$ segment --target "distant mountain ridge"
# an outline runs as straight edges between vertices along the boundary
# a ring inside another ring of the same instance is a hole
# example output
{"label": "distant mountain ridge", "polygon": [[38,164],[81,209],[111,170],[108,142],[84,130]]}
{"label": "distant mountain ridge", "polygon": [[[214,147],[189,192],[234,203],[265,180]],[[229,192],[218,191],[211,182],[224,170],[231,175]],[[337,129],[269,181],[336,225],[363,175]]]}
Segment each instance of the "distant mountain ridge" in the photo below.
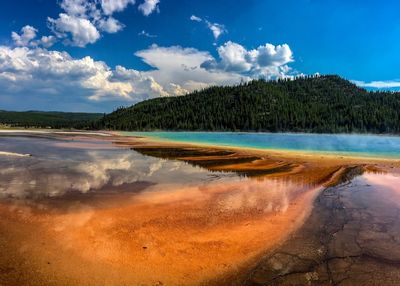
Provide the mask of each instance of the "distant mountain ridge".
{"label": "distant mountain ridge", "polygon": [[24,111],[20,112],[16,111],[8,111],[0,110],[0,124],[9,125],[15,127],[30,127],[53,128],[83,128],[87,127],[90,123],[100,119],[104,115],[100,113],[92,113],[70,112],[63,112],[51,111],[47,112],[43,111]]}
{"label": "distant mountain ridge", "polygon": [[293,80],[280,80],[274,81],[256,80],[236,86],[212,87],[183,96],[157,98],[144,101],[129,107],[119,109],[99,119],[92,127],[100,129],[149,131],[154,130],[221,131],[243,131],[345,133],[349,132],[392,133],[400,133],[400,93],[394,92],[371,92],[359,87],[347,80],[335,75],[301,77]]}

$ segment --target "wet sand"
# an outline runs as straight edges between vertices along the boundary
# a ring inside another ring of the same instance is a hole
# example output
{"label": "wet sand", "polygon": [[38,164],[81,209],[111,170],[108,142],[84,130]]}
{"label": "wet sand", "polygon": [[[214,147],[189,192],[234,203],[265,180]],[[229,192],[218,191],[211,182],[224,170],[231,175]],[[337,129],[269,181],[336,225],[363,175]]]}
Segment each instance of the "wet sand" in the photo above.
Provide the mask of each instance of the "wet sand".
{"label": "wet sand", "polygon": [[[396,189],[391,188],[397,180],[395,176],[384,188],[385,195],[380,196],[381,190],[370,186],[370,191],[357,196],[350,192],[343,192],[344,182],[368,170],[355,188],[364,190],[363,180],[367,180],[371,186],[382,185],[381,174],[371,173],[378,171],[396,173],[398,162],[387,160],[273,152],[232,148],[209,147],[113,136],[102,139],[118,148],[128,148],[147,156],[180,161],[214,172],[224,172],[233,174],[232,180],[205,182],[191,185],[171,184],[145,185],[136,183],[122,186],[130,191],[82,197],[81,195],[36,201],[2,200],[0,206],[0,248],[0,285],[202,285],[206,284],[223,285],[261,284],[306,285],[310,283],[331,283],[333,270],[317,272],[326,266],[327,261],[338,264],[337,276],[350,271],[335,259],[340,255],[331,252],[329,237],[343,226],[343,216],[338,210],[350,211],[354,204],[364,203],[363,208],[369,209],[375,200],[380,201],[370,215],[383,222],[393,221],[392,212],[378,217],[379,209],[389,209],[385,199],[391,198],[391,204],[397,204]],[[78,143],[66,141],[55,143],[63,147],[96,149],[111,145],[93,142],[86,134]],[[356,259],[367,245],[356,253],[346,252],[348,248],[335,249],[341,256]],[[353,232],[344,234],[339,244],[347,245],[357,235]],[[396,247],[396,243],[390,245],[380,244],[382,237],[377,234],[372,234],[377,246]],[[363,222],[363,215],[356,213],[353,224]],[[346,200],[341,201],[343,194],[351,193]],[[307,263],[298,258],[304,253]],[[367,232],[365,242],[372,237]],[[380,268],[383,274],[387,268]]]}

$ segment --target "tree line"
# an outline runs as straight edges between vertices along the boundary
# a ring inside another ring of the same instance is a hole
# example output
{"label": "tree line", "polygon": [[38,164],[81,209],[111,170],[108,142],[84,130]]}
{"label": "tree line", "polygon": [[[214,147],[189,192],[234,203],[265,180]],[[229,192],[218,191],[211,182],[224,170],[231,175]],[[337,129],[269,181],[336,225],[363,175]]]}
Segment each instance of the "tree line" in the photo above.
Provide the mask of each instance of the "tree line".
{"label": "tree line", "polygon": [[32,111],[17,112],[17,111],[0,111],[0,123],[6,126],[19,127],[30,128],[28,127],[45,128],[74,128],[79,129],[88,128],[92,128],[96,125],[96,121],[105,115],[98,113],[87,113],[65,112],[54,112]]}
{"label": "tree line", "polygon": [[271,81],[255,80],[235,86],[215,86],[183,96],[156,98],[141,102],[126,108],[122,107],[90,124],[89,128],[134,131],[168,130],[175,131],[185,130],[198,131],[247,131],[341,133],[355,132],[386,133],[400,133],[400,93],[387,91],[383,92],[372,92],[358,87],[354,84],[336,75],[325,76],[307,76],[294,79],[282,79]]}

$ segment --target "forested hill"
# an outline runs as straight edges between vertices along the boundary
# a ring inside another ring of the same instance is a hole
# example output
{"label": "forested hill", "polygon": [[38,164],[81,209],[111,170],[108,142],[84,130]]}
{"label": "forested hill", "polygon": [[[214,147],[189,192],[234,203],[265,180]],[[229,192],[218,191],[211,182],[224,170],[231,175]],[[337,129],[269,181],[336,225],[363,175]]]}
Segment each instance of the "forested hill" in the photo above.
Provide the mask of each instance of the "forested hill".
{"label": "forested hill", "polygon": [[213,87],[184,96],[158,98],[144,101],[127,108],[121,108],[99,120],[95,127],[100,128],[124,130],[187,130],[250,131],[266,131],[275,132],[282,131],[305,132],[360,132],[383,133],[400,133],[400,93],[388,92],[369,92],[356,86],[352,83],[337,76],[328,75],[299,78],[294,80],[286,80],[270,81],[258,80],[232,87]]}
{"label": "forested hill", "polygon": [[0,124],[9,125],[15,127],[26,127],[57,128],[85,128],[93,122],[104,116],[103,114],[97,113],[84,113],[62,112],[54,112],[32,111],[17,112],[15,111],[4,111],[0,110]]}

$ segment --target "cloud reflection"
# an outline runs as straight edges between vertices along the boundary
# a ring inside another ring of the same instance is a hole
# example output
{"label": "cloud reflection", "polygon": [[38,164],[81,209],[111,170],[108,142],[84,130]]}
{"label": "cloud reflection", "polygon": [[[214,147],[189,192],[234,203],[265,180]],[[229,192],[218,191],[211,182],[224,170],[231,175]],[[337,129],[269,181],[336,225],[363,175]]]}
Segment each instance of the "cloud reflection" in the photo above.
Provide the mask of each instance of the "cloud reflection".
{"label": "cloud reflection", "polygon": [[69,154],[70,158],[54,158],[43,154],[43,158],[34,157],[25,159],[19,158],[15,160],[0,160],[0,198],[13,197],[13,198],[48,197],[60,196],[70,191],[76,191],[84,193],[94,190],[100,190],[106,188],[111,188],[140,181],[148,181],[156,183],[169,182],[189,182],[195,179],[205,180],[209,179],[207,171],[202,169],[190,166],[185,163],[154,158],[146,157],[130,150],[121,150],[109,152],[103,151],[91,151]]}

